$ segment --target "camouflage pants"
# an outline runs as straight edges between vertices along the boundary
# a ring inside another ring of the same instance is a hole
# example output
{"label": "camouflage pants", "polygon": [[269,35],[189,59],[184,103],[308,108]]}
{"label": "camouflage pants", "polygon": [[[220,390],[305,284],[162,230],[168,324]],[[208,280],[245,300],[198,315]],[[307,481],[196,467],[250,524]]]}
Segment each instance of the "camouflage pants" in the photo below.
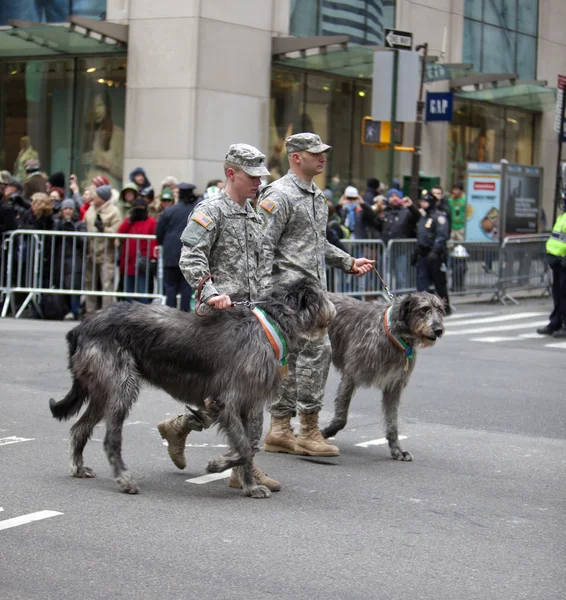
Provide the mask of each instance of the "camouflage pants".
{"label": "camouflage pants", "polygon": [[[204,429],[208,429],[213,423],[206,418],[206,413],[203,411],[193,411],[186,405],[184,416],[187,423],[192,431],[201,431]],[[263,430],[263,410],[254,420],[253,418],[250,424],[251,430],[251,437],[252,451],[255,456],[259,450],[259,442],[262,436]]]}
{"label": "camouflage pants", "polygon": [[321,410],[323,403],[326,382],[328,375],[331,359],[331,349],[328,334],[323,337],[315,340],[303,337],[301,349],[298,353],[288,355],[288,375],[282,379],[278,399],[269,409],[272,417],[296,416],[297,410],[304,413],[317,412]]}

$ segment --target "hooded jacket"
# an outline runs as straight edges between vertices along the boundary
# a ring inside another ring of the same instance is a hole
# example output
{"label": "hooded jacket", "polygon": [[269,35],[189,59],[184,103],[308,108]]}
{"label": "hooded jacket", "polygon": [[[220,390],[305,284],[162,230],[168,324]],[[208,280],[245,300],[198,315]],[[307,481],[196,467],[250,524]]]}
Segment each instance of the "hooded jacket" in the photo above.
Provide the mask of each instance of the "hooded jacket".
{"label": "hooded jacket", "polygon": [[[130,181],[134,184],[139,191],[144,188],[152,186],[146,174],[144,169],[141,167],[137,167],[130,172],[129,177]],[[138,174],[142,174],[144,178],[144,183],[139,186],[135,184],[134,177]]]}

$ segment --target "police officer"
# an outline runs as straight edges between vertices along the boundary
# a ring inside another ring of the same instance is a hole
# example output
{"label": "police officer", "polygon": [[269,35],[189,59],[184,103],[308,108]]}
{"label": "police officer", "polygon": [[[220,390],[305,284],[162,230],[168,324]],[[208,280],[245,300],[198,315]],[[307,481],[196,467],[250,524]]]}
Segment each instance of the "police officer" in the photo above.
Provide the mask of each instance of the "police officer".
{"label": "police officer", "polygon": [[537,333],[562,338],[566,338],[566,195],[563,199],[563,208],[564,212],[558,217],[546,245],[547,261],[553,273],[552,290],[554,307],[549,319],[548,325],[541,329],[537,329]]}
{"label": "police officer", "polygon": [[[196,290],[205,278],[209,277],[202,287],[200,301],[216,309],[229,309],[234,301],[257,299],[262,292],[263,276],[267,269],[262,266],[263,256],[263,238],[262,219],[253,209],[248,199],[254,198],[261,183],[260,177],[269,175],[265,162],[265,156],[256,148],[247,144],[233,144],[225,158],[224,169],[227,181],[225,188],[196,205],[181,238],[183,244],[179,266],[189,285]],[[158,424],[158,429],[162,437],[167,440],[169,454],[176,467],[183,469],[186,465],[184,450],[186,438],[190,430],[200,430],[211,425],[205,412],[193,413],[187,410],[184,414]],[[254,464],[253,471],[256,483],[267,486],[271,491],[278,491],[281,487],[279,482],[269,477]],[[257,452],[262,430],[263,420],[262,414],[257,421],[252,423],[252,449]],[[230,487],[241,488],[239,468],[233,469],[229,482]]]}
{"label": "police officer", "polygon": [[421,216],[417,225],[417,245],[413,261],[417,268],[417,291],[428,291],[433,283],[437,295],[445,301],[446,315],[451,314],[448,296],[446,271],[446,267],[448,254],[447,249],[447,241],[450,235],[450,229],[448,216],[446,212],[440,208],[440,200],[431,195],[426,195],[420,199]]}
{"label": "police officer", "polygon": [[[323,143],[317,134],[301,133],[286,138],[286,148],[290,169],[287,174],[262,190],[257,210],[265,219],[265,245],[266,265],[272,264],[271,279],[273,284],[293,282],[302,277],[314,279],[326,288],[326,264],[361,277],[371,270],[374,261],[364,258],[353,259],[350,255],[329,243],[326,238],[328,211],[324,195],[314,182],[314,177],[323,173],[327,154],[332,148]],[[304,339],[301,352],[288,357],[288,375],[282,381],[278,401],[271,406],[271,428],[265,439],[264,451],[317,456],[338,456],[339,449],[323,438],[318,426],[318,418],[323,402],[325,385],[330,365],[330,342],[327,335],[318,340]],[[290,426],[290,419],[296,415],[298,407],[302,429],[295,439]]]}

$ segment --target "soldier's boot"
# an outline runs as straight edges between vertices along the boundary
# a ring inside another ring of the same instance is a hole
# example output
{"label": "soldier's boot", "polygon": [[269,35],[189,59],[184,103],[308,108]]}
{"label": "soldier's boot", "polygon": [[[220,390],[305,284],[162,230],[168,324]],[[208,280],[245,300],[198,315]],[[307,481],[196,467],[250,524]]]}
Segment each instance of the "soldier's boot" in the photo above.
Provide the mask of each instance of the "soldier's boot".
{"label": "soldier's boot", "polygon": [[295,436],[290,425],[291,415],[280,417],[271,417],[271,422],[270,429],[265,438],[264,445],[264,451],[269,452],[273,452],[295,454],[296,445]]}
{"label": "soldier's boot", "polygon": [[185,415],[184,414],[158,423],[157,428],[162,438],[166,440],[168,444],[168,453],[173,463],[180,469],[186,468],[186,460],[184,454],[186,438],[192,429]]}
{"label": "soldier's boot", "polygon": [[[252,471],[256,484],[266,486],[270,491],[275,492],[280,491],[281,487],[280,482],[270,477],[257,466],[254,461]],[[238,489],[242,489],[242,485],[240,477],[242,467],[237,467],[233,469],[229,479],[229,487]]]}
{"label": "soldier's boot", "polygon": [[300,432],[296,438],[296,454],[300,454],[321,457],[328,457],[339,456],[339,448],[329,443],[323,436],[318,426],[319,411],[309,413],[300,413],[300,419],[301,427]]}

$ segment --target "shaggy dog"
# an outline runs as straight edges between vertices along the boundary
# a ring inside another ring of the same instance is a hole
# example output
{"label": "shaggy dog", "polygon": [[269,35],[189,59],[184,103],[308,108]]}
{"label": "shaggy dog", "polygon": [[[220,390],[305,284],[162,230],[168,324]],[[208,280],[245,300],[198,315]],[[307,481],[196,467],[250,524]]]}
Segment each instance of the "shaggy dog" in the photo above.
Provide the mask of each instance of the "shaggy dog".
{"label": "shaggy dog", "polygon": [[342,375],[335,401],[335,411],[332,421],[322,432],[326,438],[331,437],[344,428],[347,422],[349,406],[356,387],[379,387],[382,391],[382,405],[386,427],[386,435],[392,457],[396,460],[411,461],[412,457],[410,453],[402,450],[398,437],[398,410],[402,392],[407,385],[416,363],[416,348],[431,347],[444,333],[443,319],[444,306],[441,300],[428,292],[417,292],[394,300],[391,307],[375,303],[361,302],[352,298],[335,294],[329,294],[338,312],[329,329],[333,364]]}
{"label": "shaggy dog", "polygon": [[[140,490],[122,460],[121,449],[123,424],[144,383],[163,389],[178,401],[205,410],[227,437],[231,452],[208,463],[207,472],[214,473],[242,465],[243,492],[248,496],[262,498],[271,496],[267,487],[256,485],[252,473],[252,450],[250,440],[250,420],[276,397],[280,376],[280,363],[259,319],[248,308],[238,307],[228,310],[212,310],[203,318],[163,306],[134,303],[117,303],[87,319],[67,334],[69,365],[73,380],[71,389],[63,400],[49,402],[53,416],[60,420],[74,416],[86,402],[87,409],[70,430],[70,472],[74,477],[87,478],[96,476],[93,471],[83,465],[83,450],[96,425],[104,419],[106,423],[105,450],[120,490],[133,495]],[[300,331],[321,336],[336,313],[327,295],[318,284],[304,279],[284,288],[274,288],[258,305],[279,329],[291,351]]]}

